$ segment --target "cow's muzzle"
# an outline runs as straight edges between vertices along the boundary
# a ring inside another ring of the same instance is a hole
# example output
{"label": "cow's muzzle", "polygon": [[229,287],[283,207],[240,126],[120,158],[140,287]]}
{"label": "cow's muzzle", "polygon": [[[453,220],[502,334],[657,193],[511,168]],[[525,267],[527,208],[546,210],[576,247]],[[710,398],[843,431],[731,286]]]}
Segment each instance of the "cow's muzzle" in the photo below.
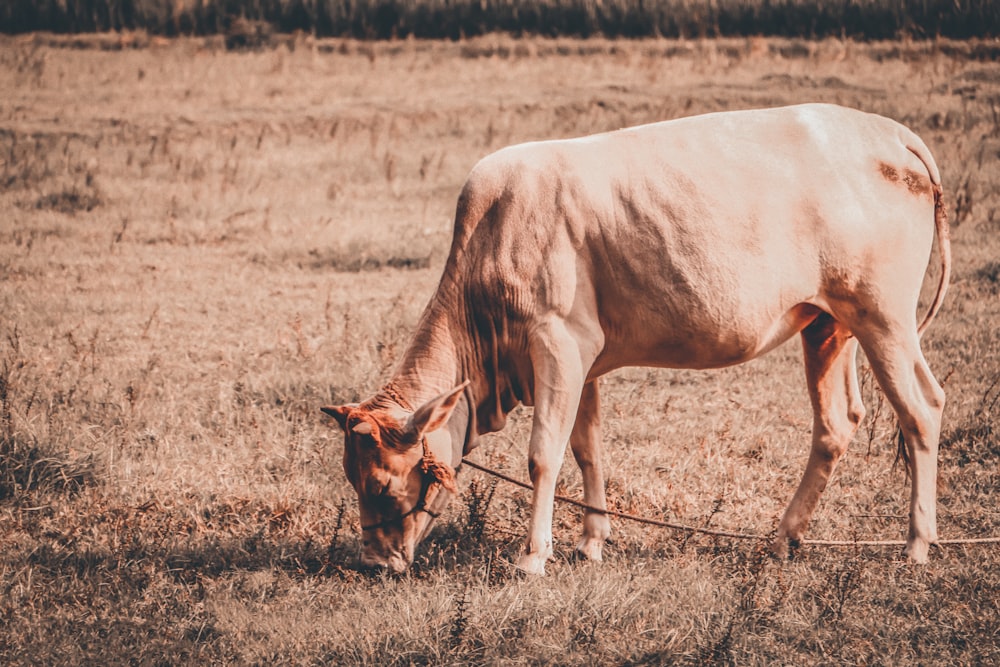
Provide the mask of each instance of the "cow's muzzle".
{"label": "cow's muzzle", "polygon": [[379,556],[368,554],[363,552],[361,556],[361,563],[362,569],[372,573],[387,572],[396,575],[404,573],[408,568],[412,561],[400,553],[394,553],[386,557]]}

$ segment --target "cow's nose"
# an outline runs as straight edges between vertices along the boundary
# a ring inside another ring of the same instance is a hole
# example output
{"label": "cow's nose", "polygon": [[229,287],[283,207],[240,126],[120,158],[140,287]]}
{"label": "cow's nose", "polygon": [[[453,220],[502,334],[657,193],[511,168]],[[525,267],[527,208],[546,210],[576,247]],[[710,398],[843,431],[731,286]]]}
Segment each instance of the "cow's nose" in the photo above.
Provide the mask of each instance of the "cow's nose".
{"label": "cow's nose", "polygon": [[378,576],[383,573],[388,572],[388,566],[383,563],[367,563],[362,560],[360,567],[361,572],[369,575]]}
{"label": "cow's nose", "polygon": [[362,553],[361,558],[361,565],[362,569],[376,573],[381,572],[389,572],[393,574],[401,574],[408,569],[410,562],[401,554],[393,554],[387,557],[378,556],[373,554]]}
{"label": "cow's nose", "polygon": [[388,563],[381,559],[372,558],[362,554],[360,561],[360,570],[365,573],[373,575],[379,575],[390,570]]}
{"label": "cow's nose", "polygon": [[393,555],[388,559],[387,566],[390,571],[395,574],[401,574],[407,570],[410,564],[407,559],[400,555]]}

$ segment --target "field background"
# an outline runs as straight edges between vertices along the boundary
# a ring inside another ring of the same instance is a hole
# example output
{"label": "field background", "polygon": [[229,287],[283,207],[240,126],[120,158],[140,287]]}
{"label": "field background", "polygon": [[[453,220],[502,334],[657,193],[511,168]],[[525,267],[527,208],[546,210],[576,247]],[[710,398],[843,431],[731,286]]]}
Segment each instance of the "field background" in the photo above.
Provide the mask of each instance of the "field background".
{"label": "field background", "polygon": [[[604,41],[490,36],[453,42],[286,39],[274,49],[232,53],[214,39],[161,40],[127,34],[59,37],[43,34],[0,38],[0,663],[7,664],[759,664],[987,664],[1000,662],[1000,557],[995,546],[939,547],[928,566],[908,566],[895,548],[805,548],[790,563],[771,560],[757,544],[690,536],[617,522],[602,565],[572,562],[580,514],[563,506],[556,510],[556,557],[546,578],[525,579],[510,571],[526,527],[527,494],[466,469],[459,478],[462,491],[404,578],[367,577],[357,571],[357,504],[340,468],[342,437],[322,421],[318,406],[364,398],[387,378],[436,282],[449,246],[454,203],[467,171],[482,155],[516,141],[577,135],[701,112],[819,100],[842,103],[894,117],[921,133],[939,160],[950,206],[955,264],[949,299],[923,341],[928,360],[948,392],[941,457],[940,526],[942,538],[1000,536],[1000,419],[1000,73],[991,42],[754,39]],[[757,361],[717,372],[622,370],[602,380],[609,499],[615,508],[689,523],[762,534],[773,529],[806,463],[811,419],[797,340]],[[868,417],[820,504],[809,537],[901,539],[905,534],[908,485],[894,458],[891,418],[862,363]],[[520,409],[502,433],[486,438],[473,458],[524,478],[530,410]],[[579,474],[567,461],[559,490],[580,495]]]}
{"label": "field background", "polygon": [[515,35],[635,37],[706,37],[760,35],[793,37],[912,38],[983,38],[1000,36],[1000,4],[991,0],[358,0],[6,0],[0,7],[0,32],[15,33],[36,30],[74,33],[115,30],[139,30],[160,36],[225,34],[232,44],[263,44],[295,30],[321,37],[388,38],[416,37],[457,39],[504,31]]}

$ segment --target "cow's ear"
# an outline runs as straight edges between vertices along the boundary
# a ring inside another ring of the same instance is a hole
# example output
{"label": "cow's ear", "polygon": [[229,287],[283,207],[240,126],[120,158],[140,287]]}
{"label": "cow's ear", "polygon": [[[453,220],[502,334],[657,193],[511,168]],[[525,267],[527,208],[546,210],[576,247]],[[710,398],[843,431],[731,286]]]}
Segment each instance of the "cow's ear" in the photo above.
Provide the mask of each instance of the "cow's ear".
{"label": "cow's ear", "polygon": [[413,435],[417,441],[425,434],[434,431],[445,425],[450,417],[463,391],[468,385],[470,381],[465,381],[460,385],[432,399],[417,409],[409,419],[405,429],[407,433]]}
{"label": "cow's ear", "polygon": [[336,406],[326,406],[321,408],[322,412],[334,418],[338,423],[341,429],[346,432],[347,417],[351,411],[357,407],[357,404],[346,404],[348,405]]}

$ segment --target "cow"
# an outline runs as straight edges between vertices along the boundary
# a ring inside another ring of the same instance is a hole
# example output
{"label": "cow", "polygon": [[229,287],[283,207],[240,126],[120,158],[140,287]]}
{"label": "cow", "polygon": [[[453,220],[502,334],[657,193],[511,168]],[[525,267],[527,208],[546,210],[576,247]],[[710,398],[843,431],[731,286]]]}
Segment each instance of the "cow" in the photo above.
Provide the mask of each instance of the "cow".
{"label": "cow", "polygon": [[[779,523],[771,549],[780,556],[799,544],[828,480],[865,414],[855,371],[859,345],[899,422],[912,484],[906,557],[923,563],[936,539],[937,450],[945,396],[922,355],[920,337],[941,306],[951,270],[949,232],[939,171],[924,141],[904,126],[884,117],[833,105],[811,104],[779,108],[711,113],[578,138],[519,144],[486,156],[472,170],[459,196],[450,251],[438,286],[389,382],[363,403],[323,407],[345,433],[343,468],[358,497],[362,532],[361,565],[402,572],[412,563],[415,549],[456,490],[455,472],[483,434],[500,430],[516,404],[534,405],[527,465],[533,489],[527,540],[515,566],[527,573],[542,574],[551,555],[554,488],[568,442],[581,471],[586,509],[578,553],[598,561],[610,532],[602,467],[598,378],[616,368],[638,365],[682,369],[712,369],[747,362],[800,333],[814,419],[810,454],[802,479]],[[936,237],[942,269],[933,301],[918,327],[918,298]]]}

